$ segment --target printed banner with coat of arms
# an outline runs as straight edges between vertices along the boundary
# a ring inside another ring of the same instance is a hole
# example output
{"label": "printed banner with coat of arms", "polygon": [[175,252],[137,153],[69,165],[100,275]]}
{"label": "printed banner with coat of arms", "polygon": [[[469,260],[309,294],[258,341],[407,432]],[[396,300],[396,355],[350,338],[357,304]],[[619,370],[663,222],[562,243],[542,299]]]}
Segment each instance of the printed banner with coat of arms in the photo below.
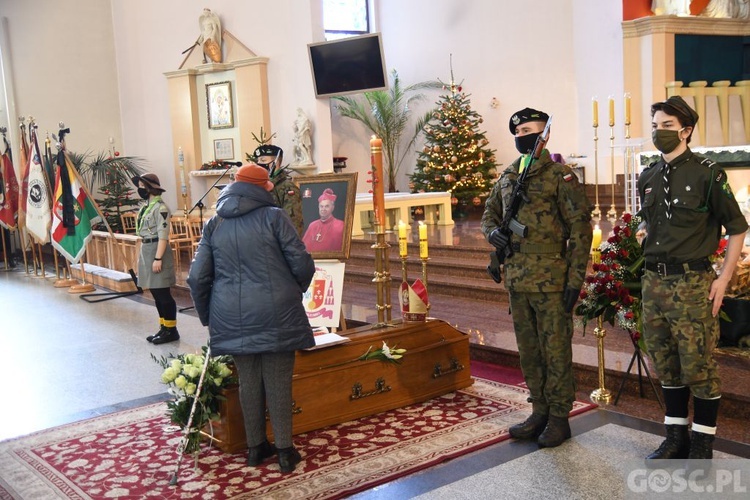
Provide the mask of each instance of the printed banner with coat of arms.
{"label": "printed banner with coat of arms", "polygon": [[303,296],[303,303],[311,326],[338,327],[340,322],[345,263],[337,261],[315,261],[316,271],[310,286]]}

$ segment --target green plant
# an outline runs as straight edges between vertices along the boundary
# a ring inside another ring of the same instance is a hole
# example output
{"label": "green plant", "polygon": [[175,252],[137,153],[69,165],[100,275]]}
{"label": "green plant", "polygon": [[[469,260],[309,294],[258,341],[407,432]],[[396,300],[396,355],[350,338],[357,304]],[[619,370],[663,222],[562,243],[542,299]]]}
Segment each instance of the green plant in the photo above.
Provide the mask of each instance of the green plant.
{"label": "green plant", "polygon": [[[68,156],[75,167],[79,171],[92,195],[101,209],[109,225],[114,232],[123,232],[120,215],[124,212],[133,211],[140,202],[138,198],[133,196],[132,178],[145,172],[143,159],[136,157],[119,156],[119,153],[100,152],[96,154],[68,152]],[[95,187],[99,188],[97,194],[93,193]]]}
{"label": "green plant", "polygon": [[424,94],[415,92],[425,89],[438,89],[443,87],[439,81],[426,81],[403,87],[396,70],[391,71],[390,86],[388,90],[364,92],[362,96],[339,96],[332,98],[339,103],[335,108],[344,117],[360,121],[374,134],[382,140],[389,192],[396,191],[396,178],[405,157],[412,149],[414,144],[425,125],[433,116],[434,110],[430,110],[417,119],[413,133],[403,146],[402,140],[411,118],[410,105],[425,98]]}

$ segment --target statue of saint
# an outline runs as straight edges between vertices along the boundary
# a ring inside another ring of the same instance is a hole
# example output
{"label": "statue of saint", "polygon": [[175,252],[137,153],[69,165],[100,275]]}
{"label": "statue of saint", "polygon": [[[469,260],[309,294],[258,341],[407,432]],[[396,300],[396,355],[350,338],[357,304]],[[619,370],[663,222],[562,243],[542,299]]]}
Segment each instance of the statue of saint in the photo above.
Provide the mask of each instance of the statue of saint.
{"label": "statue of saint", "polygon": [[750,0],[711,0],[701,14],[701,16],[719,18],[733,18],[746,19],[750,18]]}
{"label": "statue of saint", "polygon": [[667,15],[690,16],[690,5],[692,0],[652,0],[651,10],[656,15]]}
{"label": "statue of saint", "polygon": [[298,165],[312,165],[312,131],[310,121],[302,109],[298,107],[297,112],[297,117],[294,124],[294,131],[295,135],[293,140],[294,144],[295,162]]}
{"label": "statue of saint", "polygon": [[221,23],[219,17],[208,8],[204,8],[203,12],[199,18],[199,25],[201,33],[197,43],[202,47],[204,55],[204,62],[207,62],[206,55],[214,62],[221,62],[222,58],[221,50],[222,36],[222,32]]}

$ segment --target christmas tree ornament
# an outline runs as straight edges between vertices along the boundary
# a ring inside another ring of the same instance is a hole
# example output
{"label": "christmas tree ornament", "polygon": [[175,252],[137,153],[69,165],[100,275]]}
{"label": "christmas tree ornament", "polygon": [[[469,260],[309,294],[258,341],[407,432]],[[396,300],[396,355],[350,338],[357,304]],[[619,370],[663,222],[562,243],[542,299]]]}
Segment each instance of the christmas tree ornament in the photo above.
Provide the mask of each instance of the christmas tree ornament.
{"label": "christmas tree ornament", "polygon": [[472,199],[472,201],[474,206],[480,206],[482,201],[480,197],[477,196]]}
{"label": "christmas tree ornament", "polygon": [[452,156],[451,158],[451,162],[456,163],[458,160],[457,156]]}
{"label": "christmas tree ornament", "polygon": [[456,206],[458,203],[458,198],[456,198],[455,196],[451,198],[451,205]]}

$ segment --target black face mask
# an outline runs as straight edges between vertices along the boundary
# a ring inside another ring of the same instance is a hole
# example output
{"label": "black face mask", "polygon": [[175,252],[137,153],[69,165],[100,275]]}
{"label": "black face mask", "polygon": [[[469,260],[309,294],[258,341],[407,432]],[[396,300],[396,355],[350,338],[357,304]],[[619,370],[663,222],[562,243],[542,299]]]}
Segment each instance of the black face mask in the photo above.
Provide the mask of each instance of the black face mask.
{"label": "black face mask", "polygon": [[138,195],[144,200],[149,198],[149,194],[150,194],[148,190],[144,188],[138,187],[140,188],[137,188]]}
{"label": "black face mask", "polygon": [[530,154],[535,146],[537,138],[541,135],[541,131],[540,133],[533,133],[522,136],[515,136],[515,145],[517,150],[522,154]]}

